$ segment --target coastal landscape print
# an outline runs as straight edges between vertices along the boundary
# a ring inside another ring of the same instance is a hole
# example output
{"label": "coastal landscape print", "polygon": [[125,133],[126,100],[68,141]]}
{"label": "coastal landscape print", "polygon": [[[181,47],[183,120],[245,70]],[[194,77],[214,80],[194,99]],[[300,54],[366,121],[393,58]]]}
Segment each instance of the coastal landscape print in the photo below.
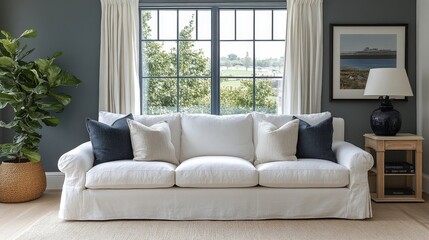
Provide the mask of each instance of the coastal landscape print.
{"label": "coastal landscape print", "polygon": [[393,68],[397,67],[397,34],[340,34],[340,89],[365,89],[369,71],[372,68]]}

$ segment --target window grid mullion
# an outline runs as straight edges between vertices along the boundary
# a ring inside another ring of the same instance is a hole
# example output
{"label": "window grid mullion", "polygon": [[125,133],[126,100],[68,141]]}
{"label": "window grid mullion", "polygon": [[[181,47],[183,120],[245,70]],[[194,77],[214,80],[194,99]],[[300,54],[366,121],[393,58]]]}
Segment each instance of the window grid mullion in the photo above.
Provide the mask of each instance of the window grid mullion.
{"label": "window grid mullion", "polygon": [[[143,43],[142,41],[139,41],[139,76],[142,77],[143,75],[142,70],[143,72],[142,62],[143,64],[142,42]],[[143,105],[144,100],[143,93],[143,79],[140,79],[139,83],[140,99],[140,112],[142,115],[143,111]],[[141,30],[142,18],[142,10],[140,7],[139,14],[139,26]],[[140,34],[140,40],[141,38],[141,32]]]}
{"label": "window grid mullion", "polygon": [[271,41],[273,41],[274,37],[274,10],[271,10]]}
{"label": "window grid mullion", "polygon": [[179,34],[180,29],[179,28],[179,9],[177,9],[176,12],[177,13],[176,16],[177,20],[176,25],[176,40],[177,38],[176,47],[176,76],[176,106],[177,112],[180,112],[180,101],[179,103],[180,92],[179,85],[180,65],[179,63],[180,59],[179,52],[180,54],[179,47],[180,47]]}
{"label": "window grid mullion", "polygon": [[211,113],[216,115],[220,115],[220,77],[219,79],[220,73],[220,43],[219,39],[220,39],[219,35],[220,31],[220,21],[219,14],[220,16],[220,11],[218,7],[213,7],[211,13],[211,41],[212,39],[211,54],[212,58],[211,65],[212,86],[211,87]]}
{"label": "window grid mullion", "polygon": [[196,10],[195,11],[195,39],[197,42],[198,38],[198,12],[200,11]]}
{"label": "window grid mullion", "polygon": [[257,11],[253,10],[253,67],[253,94],[252,99],[253,107],[253,111],[255,111],[256,107],[256,77],[255,79],[256,73],[256,53],[255,48],[256,50],[255,44],[256,44],[255,40],[256,36],[255,29],[256,29],[255,24],[256,23],[255,16],[256,12]]}
{"label": "window grid mullion", "polygon": [[159,19],[160,21],[159,12],[160,12],[158,8],[157,11],[157,38],[155,39],[159,40],[160,36],[160,28]]}
{"label": "window grid mullion", "polygon": [[237,11],[238,10],[234,9],[234,39],[236,42],[237,38]]}

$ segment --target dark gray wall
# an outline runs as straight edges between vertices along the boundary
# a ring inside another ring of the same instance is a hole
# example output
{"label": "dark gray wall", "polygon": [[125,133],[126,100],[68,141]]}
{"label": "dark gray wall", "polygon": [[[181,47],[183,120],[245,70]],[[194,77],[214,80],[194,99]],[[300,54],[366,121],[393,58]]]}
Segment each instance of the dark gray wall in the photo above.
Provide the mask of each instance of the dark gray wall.
{"label": "dark gray wall", "polygon": [[[365,146],[364,145],[363,133],[372,132],[369,123],[369,119],[371,112],[379,106],[378,101],[330,101],[329,95],[330,89],[330,24],[381,24],[404,23],[408,24],[408,44],[407,71],[414,94],[416,94],[416,0],[410,0],[324,0],[324,50],[322,104],[323,111],[329,111],[335,116],[344,117],[346,125],[345,139],[361,147]],[[402,127],[400,132],[416,133],[416,97],[409,97],[407,102],[401,101],[393,103],[396,109],[402,113]]]}
{"label": "dark gray wall", "polygon": [[[88,136],[83,122],[86,116],[96,118],[98,109],[99,46],[101,13],[100,12],[100,0],[1,0],[0,7],[0,29],[9,30],[14,36],[18,35],[27,28],[34,28],[38,30],[38,38],[26,41],[30,47],[36,48],[34,54],[27,59],[29,60],[39,57],[49,57],[57,51],[62,51],[63,55],[56,60],[58,65],[77,76],[83,83],[77,88],[62,89],[66,93],[71,94],[73,98],[71,104],[67,106],[64,112],[58,115],[61,121],[60,126],[54,128],[44,127],[41,133],[43,136],[40,148],[42,156],[42,161],[46,171],[58,171],[57,160],[63,153],[88,140]],[[11,134],[4,134],[3,142],[9,141]],[[3,112],[2,119],[7,117]]]}
{"label": "dark gray wall", "polygon": [[[46,57],[59,50],[63,51],[64,55],[58,59],[58,64],[80,78],[83,83],[76,89],[66,89],[65,91],[73,96],[73,101],[59,117],[62,121],[60,126],[55,128],[44,128],[42,132],[43,137],[41,145],[41,151],[46,171],[57,171],[57,161],[60,155],[88,139],[84,124],[84,117],[97,118],[98,107],[99,36],[100,32],[100,5],[99,0],[1,0],[0,17],[0,28],[11,31],[15,36],[27,28],[36,28],[39,32],[39,37],[31,41],[31,46],[36,47],[36,51],[33,57]],[[346,121],[346,140],[363,147],[363,133],[371,131],[368,120],[371,112],[378,106],[377,102],[350,101],[334,102],[329,102],[329,50],[329,23],[408,23],[408,74],[415,94],[415,48],[416,44],[415,35],[415,0],[325,0],[324,5],[324,55],[322,109],[326,111],[331,111],[333,115],[343,117]],[[415,97],[411,97],[408,101],[395,103],[395,107],[404,114],[402,132],[416,132],[416,104]],[[3,142],[9,138],[11,134],[3,134]],[[8,115],[3,113],[2,118]]]}

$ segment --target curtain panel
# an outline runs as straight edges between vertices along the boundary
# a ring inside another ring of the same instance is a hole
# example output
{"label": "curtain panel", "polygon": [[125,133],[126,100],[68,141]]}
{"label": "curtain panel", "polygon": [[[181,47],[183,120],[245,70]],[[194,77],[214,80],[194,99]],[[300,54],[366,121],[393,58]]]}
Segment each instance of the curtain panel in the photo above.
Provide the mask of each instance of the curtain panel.
{"label": "curtain panel", "polygon": [[128,113],[140,114],[140,108],[139,69],[139,29],[138,0],[100,0],[102,13],[101,18],[100,58],[99,87],[99,110],[125,114]]}
{"label": "curtain panel", "polygon": [[287,0],[287,19],[284,79],[282,93],[283,97],[282,112],[285,114],[301,114],[316,113],[321,111],[322,68],[323,48],[323,0]]}

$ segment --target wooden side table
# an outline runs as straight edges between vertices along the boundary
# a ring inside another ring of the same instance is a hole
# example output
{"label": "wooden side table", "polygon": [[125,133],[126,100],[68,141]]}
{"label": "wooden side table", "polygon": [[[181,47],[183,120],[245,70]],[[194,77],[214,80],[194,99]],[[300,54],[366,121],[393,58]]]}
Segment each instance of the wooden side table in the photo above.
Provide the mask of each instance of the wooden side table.
{"label": "wooden side table", "polygon": [[[376,194],[371,194],[371,198],[376,202],[424,202],[422,195],[422,145],[423,137],[411,134],[398,134],[395,136],[377,136],[374,134],[364,134],[365,140],[365,150],[370,153],[372,148],[376,155],[376,167],[370,170],[376,174],[377,190]],[[385,151],[389,150],[402,150],[406,151],[406,161],[414,165],[415,173],[385,173]],[[408,187],[412,187],[414,190],[414,195],[385,195],[385,176],[406,176]],[[413,162],[413,152],[415,153]]]}

